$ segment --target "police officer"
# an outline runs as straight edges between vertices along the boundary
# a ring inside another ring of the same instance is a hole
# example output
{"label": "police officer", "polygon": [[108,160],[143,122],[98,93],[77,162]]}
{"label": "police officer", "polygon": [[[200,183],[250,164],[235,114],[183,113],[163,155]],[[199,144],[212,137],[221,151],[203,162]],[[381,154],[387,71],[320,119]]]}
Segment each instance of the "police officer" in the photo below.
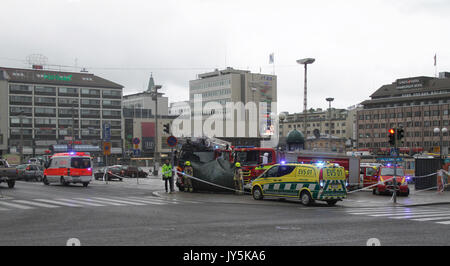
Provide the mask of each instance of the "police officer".
{"label": "police officer", "polygon": [[243,173],[241,168],[241,164],[238,162],[235,163],[234,180],[234,184],[236,192],[236,194],[242,194],[243,192]]}
{"label": "police officer", "polygon": [[[190,161],[186,161],[185,164],[184,173],[187,174],[182,177],[185,179],[183,180],[184,184],[184,190],[185,192],[190,191],[188,192],[193,192],[192,182],[190,177],[189,176],[194,176],[193,175],[193,169],[191,165]],[[186,176],[186,175],[190,175],[188,176]]]}
{"label": "police officer", "polygon": [[173,183],[173,177],[172,166],[169,161],[170,160],[165,160],[165,162],[162,167],[162,177],[165,182],[165,186],[166,194],[168,191],[168,181],[170,185],[170,193],[172,193],[174,192]]}

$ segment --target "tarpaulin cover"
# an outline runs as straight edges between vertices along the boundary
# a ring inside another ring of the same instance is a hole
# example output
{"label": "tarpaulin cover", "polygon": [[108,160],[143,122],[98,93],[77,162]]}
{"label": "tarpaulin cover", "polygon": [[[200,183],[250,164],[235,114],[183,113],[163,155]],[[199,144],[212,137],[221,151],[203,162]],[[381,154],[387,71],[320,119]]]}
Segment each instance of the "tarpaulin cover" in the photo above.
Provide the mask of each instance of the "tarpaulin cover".
{"label": "tarpaulin cover", "polygon": [[[234,187],[233,178],[234,174],[234,167],[229,161],[220,158],[204,163],[192,161],[191,164],[193,168],[194,172],[193,176],[202,180],[204,180],[215,184],[233,189]],[[211,185],[192,179],[192,185],[195,191],[232,192],[229,190]]]}

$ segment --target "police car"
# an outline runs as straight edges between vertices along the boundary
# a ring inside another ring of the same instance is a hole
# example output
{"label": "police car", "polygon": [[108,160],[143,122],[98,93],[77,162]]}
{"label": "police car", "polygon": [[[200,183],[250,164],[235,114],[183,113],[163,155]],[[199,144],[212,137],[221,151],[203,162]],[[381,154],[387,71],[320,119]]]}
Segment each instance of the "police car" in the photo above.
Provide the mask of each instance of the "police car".
{"label": "police car", "polygon": [[252,194],[255,200],[261,200],[267,196],[271,197],[298,198],[305,205],[311,205],[315,200],[327,202],[328,205],[332,206],[347,196],[345,168],[334,164],[326,164],[324,163],[310,164],[288,163],[290,164],[278,164],[273,166],[268,169],[261,175],[252,182]]}

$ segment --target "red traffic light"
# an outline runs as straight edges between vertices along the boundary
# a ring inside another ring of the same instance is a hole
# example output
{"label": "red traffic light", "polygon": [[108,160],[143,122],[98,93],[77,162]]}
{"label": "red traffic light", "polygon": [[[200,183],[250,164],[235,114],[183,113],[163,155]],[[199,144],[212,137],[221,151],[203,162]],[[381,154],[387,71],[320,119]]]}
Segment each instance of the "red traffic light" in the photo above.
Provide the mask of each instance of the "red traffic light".
{"label": "red traffic light", "polygon": [[391,134],[395,134],[395,129],[392,128],[387,131]]}

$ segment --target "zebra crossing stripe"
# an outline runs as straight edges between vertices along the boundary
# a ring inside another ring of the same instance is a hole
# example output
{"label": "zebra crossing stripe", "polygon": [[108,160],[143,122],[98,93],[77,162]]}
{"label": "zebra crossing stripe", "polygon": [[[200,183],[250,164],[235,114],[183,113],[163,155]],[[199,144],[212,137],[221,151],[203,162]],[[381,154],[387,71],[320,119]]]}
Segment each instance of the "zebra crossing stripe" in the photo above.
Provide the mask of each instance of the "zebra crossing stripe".
{"label": "zebra crossing stripe", "polygon": [[416,211],[407,210],[403,210],[405,211],[394,211],[378,212],[364,213],[367,215],[376,217],[380,217],[393,215],[394,216],[408,214],[416,213],[421,214],[421,213],[438,212],[435,210],[429,210],[414,212]]}
{"label": "zebra crossing stripe", "polygon": [[151,196],[149,197],[127,197],[127,199],[131,199],[146,200],[152,201],[159,202],[167,204],[179,204],[179,201],[178,201],[174,199],[164,199]]}
{"label": "zebra crossing stripe", "polygon": [[140,206],[144,206],[145,204],[133,202],[129,201],[119,200],[112,199],[99,197],[93,197],[94,199],[98,199],[102,200],[115,202],[127,204],[132,205]]}
{"label": "zebra crossing stripe", "polygon": [[440,216],[449,215],[450,213],[450,212],[447,212],[443,213],[429,214],[411,215],[396,217],[391,217],[389,218],[396,219],[402,219],[417,218],[436,217]]}
{"label": "zebra crossing stripe", "polygon": [[34,206],[48,208],[58,208],[61,206],[58,206],[42,203],[32,201],[22,200],[14,200],[14,202],[21,203]]}
{"label": "zebra crossing stripe", "polygon": [[6,211],[10,209],[1,208],[0,206],[0,211]]}
{"label": "zebra crossing stripe", "polygon": [[27,206],[13,203],[10,202],[0,201],[0,205],[5,205],[3,206],[10,207],[20,209],[34,209],[34,207]]}
{"label": "zebra crossing stripe", "polygon": [[450,224],[450,221],[444,221],[442,222],[437,222],[435,223],[447,225]]}
{"label": "zebra crossing stripe", "polygon": [[440,217],[426,218],[413,219],[411,220],[418,221],[430,221],[441,220],[445,220],[450,219],[450,216],[442,216],[444,217]]}
{"label": "zebra crossing stripe", "polygon": [[91,206],[97,206],[95,207],[106,206],[104,205],[103,205],[95,203],[89,202],[84,202],[79,200],[69,199],[65,199],[62,198],[58,199],[54,199],[56,200],[68,202],[77,204],[81,204]]}
{"label": "zebra crossing stripe", "polygon": [[54,200],[44,199],[33,199],[37,201],[49,203],[59,205],[71,207],[83,207],[80,205],[70,203],[62,202]]}
{"label": "zebra crossing stripe", "polygon": [[96,200],[89,198],[75,198],[75,199],[80,201],[83,202],[89,202],[89,203],[93,202],[103,204],[117,206],[125,206],[125,204],[124,204],[113,202],[102,200]]}
{"label": "zebra crossing stripe", "polygon": [[[371,215],[369,216],[377,217],[388,216],[392,216],[396,217],[397,216],[401,216],[424,215],[441,214],[445,214],[445,212],[439,211],[425,211],[421,212],[409,212],[399,213],[383,214],[379,214]],[[448,211],[447,213],[449,213]]]}
{"label": "zebra crossing stripe", "polygon": [[[151,204],[158,205],[165,205],[165,203],[160,201],[155,201],[143,199],[136,199],[127,197],[126,200],[130,200],[136,202]],[[170,203],[169,201],[168,203]]]}

